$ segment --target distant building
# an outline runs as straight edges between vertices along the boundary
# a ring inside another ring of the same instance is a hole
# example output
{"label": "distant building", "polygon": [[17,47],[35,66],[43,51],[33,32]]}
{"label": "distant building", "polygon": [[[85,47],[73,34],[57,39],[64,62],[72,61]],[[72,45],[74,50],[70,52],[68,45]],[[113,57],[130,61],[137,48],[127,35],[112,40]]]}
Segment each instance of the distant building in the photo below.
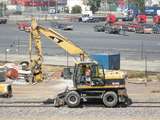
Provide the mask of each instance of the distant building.
{"label": "distant building", "polygon": [[52,8],[57,10],[59,12],[64,12],[65,8],[67,7],[69,8],[69,12],[71,13],[72,7],[76,5],[77,5],[81,6],[82,10],[83,11],[88,10],[91,8],[87,6],[88,0],[4,0],[0,0],[0,2],[3,1],[2,2],[6,1],[9,5],[10,7],[10,5],[15,6],[19,6],[17,7],[21,6],[22,8],[22,6],[27,9],[30,9],[32,7],[38,8],[42,7],[41,9],[42,11],[42,8],[47,8],[44,10],[47,10],[51,8],[52,10]]}
{"label": "distant building", "polygon": [[0,3],[9,1],[7,0],[0,0]]}
{"label": "distant building", "polygon": [[[100,9],[102,11],[117,10],[118,6],[120,8],[122,8],[128,4],[129,4],[128,1],[130,0],[101,0]],[[160,6],[160,0],[145,0],[145,6]],[[114,1],[116,2],[113,2]]]}
{"label": "distant building", "polygon": [[146,0],[145,5],[146,6],[160,6],[160,0]]}
{"label": "distant building", "polygon": [[65,9],[67,4],[67,0],[57,0],[57,3],[55,7],[57,7],[58,12],[64,12]]}
{"label": "distant building", "polygon": [[13,5],[17,5],[28,6],[55,6],[56,0],[9,0],[12,2],[9,2]]}
{"label": "distant building", "polygon": [[77,5],[81,6],[82,10],[83,11],[89,9],[87,6],[88,0],[57,0],[57,2],[56,6],[58,11],[60,12],[64,12],[65,8],[68,7],[70,13],[71,13],[72,7],[76,5]]}
{"label": "distant building", "polygon": [[67,0],[67,6],[69,9],[69,13],[71,13],[72,7],[76,6],[74,5],[78,5],[82,8],[82,12],[85,11],[90,10],[90,8],[91,7],[87,6],[88,0]]}

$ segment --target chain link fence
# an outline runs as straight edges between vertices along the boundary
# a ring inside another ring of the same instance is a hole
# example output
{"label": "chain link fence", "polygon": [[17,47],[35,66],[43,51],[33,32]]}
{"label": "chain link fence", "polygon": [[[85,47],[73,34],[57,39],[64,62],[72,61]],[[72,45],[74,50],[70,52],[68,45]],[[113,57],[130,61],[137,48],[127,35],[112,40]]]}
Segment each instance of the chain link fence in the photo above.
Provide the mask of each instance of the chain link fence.
{"label": "chain link fence", "polygon": [[[121,59],[130,60],[142,60],[146,58],[146,56],[148,60],[159,60],[160,56],[160,51],[154,51],[139,49],[141,50],[134,50],[122,49],[118,49],[112,48],[114,49],[94,48],[88,47],[86,48],[82,48],[90,54],[99,53],[104,53],[109,54],[120,53],[121,57]],[[6,49],[9,49],[9,54],[24,54],[22,55],[28,54],[28,42],[25,42],[20,40],[16,40],[12,42],[14,43],[8,44],[1,44],[0,47],[1,47],[0,52],[1,54],[5,53]],[[62,49],[55,45],[51,46],[43,45],[43,53],[44,55],[53,56],[58,55],[62,56],[66,55],[66,52]]]}

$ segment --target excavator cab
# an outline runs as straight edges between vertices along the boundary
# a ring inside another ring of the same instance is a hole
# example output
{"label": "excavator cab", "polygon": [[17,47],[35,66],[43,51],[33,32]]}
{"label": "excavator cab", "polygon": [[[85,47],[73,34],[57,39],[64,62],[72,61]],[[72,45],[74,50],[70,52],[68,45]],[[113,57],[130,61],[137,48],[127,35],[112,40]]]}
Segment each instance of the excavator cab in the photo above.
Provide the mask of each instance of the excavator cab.
{"label": "excavator cab", "polygon": [[91,86],[89,87],[96,86],[103,86],[104,84],[104,77],[105,77],[103,68],[102,66],[97,64],[94,62],[81,62],[75,65],[73,80],[74,82],[74,87],[76,88],[87,87]]}
{"label": "excavator cab", "polygon": [[[118,74],[114,73],[111,75],[110,73],[106,74],[105,75],[104,70],[102,66],[93,61],[89,61],[91,62],[82,62],[76,63],[74,70],[73,79],[74,87],[72,88],[68,88],[64,94],[64,100],[68,107],[78,107],[82,100],[83,101],[95,100],[97,99],[102,100],[102,101],[106,107],[115,107],[115,106],[120,104],[127,105],[131,104],[130,100],[128,97],[126,89],[124,85],[126,83],[122,83],[125,81],[120,78],[119,73]],[[104,78],[106,77],[107,74],[108,79]]]}

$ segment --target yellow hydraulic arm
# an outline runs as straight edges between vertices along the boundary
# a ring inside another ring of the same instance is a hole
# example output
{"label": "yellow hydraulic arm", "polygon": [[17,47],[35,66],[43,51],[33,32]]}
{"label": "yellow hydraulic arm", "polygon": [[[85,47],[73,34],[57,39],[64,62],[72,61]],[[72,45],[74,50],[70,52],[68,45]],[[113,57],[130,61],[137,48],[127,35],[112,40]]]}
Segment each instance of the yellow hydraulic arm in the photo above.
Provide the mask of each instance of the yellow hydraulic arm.
{"label": "yellow hydraulic arm", "polygon": [[[42,69],[42,65],[43,57],[42,59],[43,53],[42,53],[41,36],[40,38],[41,34],[42,34],[48,38],[49,39],[56,43],[57,45],[63,49],[68,53],[73,56],[76,55],[83,55],[83,57],[87,57],[88,59],[88,55],[84,50],[77,46],[69,40],[54,30],[52,29],[48,29],[38,25],[35,18],[32,19],[30,34],[29,50],[30,52],[31,68],[33,72],[34,79],[37,81],[41,81],[43,80]],[[32,43],[33,41],[35,46],[37,58],[34,59],[34,61],[31,57],[32,46]]]}

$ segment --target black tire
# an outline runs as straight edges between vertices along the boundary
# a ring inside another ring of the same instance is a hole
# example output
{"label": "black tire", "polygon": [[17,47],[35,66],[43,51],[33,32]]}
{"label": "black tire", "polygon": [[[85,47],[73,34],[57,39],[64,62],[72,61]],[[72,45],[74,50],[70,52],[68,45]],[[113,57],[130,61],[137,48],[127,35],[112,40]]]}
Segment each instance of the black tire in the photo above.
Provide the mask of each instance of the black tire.
{"label": "black tire", "polygon": [[24,64],[28,66],[29,66],[29,62],[27,61],[24,61],[20,62],[20,65]]}
{"label": "black tire", "polygon": [[132,100],[133,99],[127,98],[126,103],[127,106],[131,105],[133,103]]}
{"label": "black tire", "polygon": [[6,24],[7,22],[7,20],[5,20],[4,19],[3,24]]}
{"label": "black tire", "polygon": [[80,103],[80,95],[75,91],[71,91],[68,93],[67,94],[65,98],[65,101],[68,106],[69,107],[73,107],[71,108],[76,107],[78,107]]}
{"label": "black tire", "polygon": [[113,33],[112,28],[109,27],[108,30],[108,34],[112,34]]}
{"label": "black tire", "polygon": [[94,26],[94,31],[97,32],[98,32],[97,28],[95,27]]}
{"label": "black tire", "polygon": [[105,28],[105,33],[110,34],[110,28]]}
{"label": "black tire", "polygon": [[103,99],[102,99],[105,106],[108,107],[115,107],[117,105],[118,101],[118,97],[116,93],[112,91],[108,91],[110,92],[106,92],[103,97]]}

